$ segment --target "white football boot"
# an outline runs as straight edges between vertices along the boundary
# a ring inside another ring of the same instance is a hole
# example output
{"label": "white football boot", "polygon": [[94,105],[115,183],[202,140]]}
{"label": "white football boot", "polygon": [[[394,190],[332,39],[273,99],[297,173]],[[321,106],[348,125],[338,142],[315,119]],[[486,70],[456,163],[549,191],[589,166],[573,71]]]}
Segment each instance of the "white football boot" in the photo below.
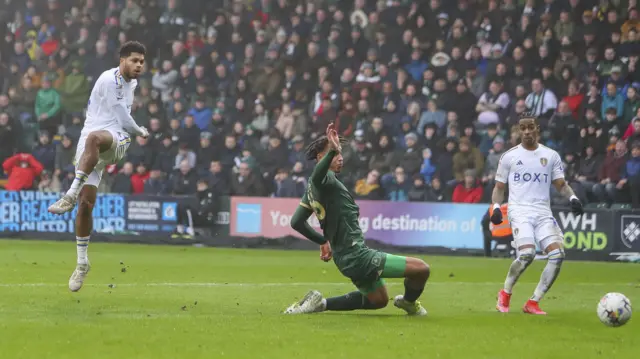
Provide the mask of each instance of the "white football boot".
{"label": "white football boot", "polygon": [[49,212],[55,214],[63,214],[71,211],[76,207],[77,198],[69,195],[65,195],[47,208]]}
{"label": "white football boot", "polygon": [[402,295],[399,295],[394,298],[394,306],[405,311],[408,315],[415,316],[427,316],[427,310],[421,305],[419,301],[412,302],[406,301]]}
{"label": "white football boot", "polygon": [[88,262],[85,264],[77,264],[76,268],[72,274],[69,280],[69,289],[73,292],[79,291],[82,287],[85,279],[87,275],[90,270],[90,263]]}
{"label": "white football boot", "polygon": [[321,293],[315,290],[312,290],[305,295],[300,301],[293,304],[285,310],[284,314],[307,314],[311,313],[320,312],[324,310],[322,302],[323,301],[323,297]]}

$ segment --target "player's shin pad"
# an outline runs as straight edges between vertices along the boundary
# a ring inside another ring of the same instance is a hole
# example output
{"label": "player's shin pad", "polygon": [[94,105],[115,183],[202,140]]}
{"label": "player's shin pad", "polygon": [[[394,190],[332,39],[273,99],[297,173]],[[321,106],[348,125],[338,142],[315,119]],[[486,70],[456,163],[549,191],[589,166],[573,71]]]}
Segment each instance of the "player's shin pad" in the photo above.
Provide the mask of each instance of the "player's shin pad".
{"label": "player's shin pad", "polygon": [[535,248],[526,248],[518,252],[519,253],[518,257],[512,263],[509,269],[507,277],[505,281],[504,288],[505,292],[510,294],[514,286],[519,278],[522,274],[533,261],[535,257]]}
{"label": "player's shin pad", "polygon": [[552,286],[558,276],[560,272],[563,261],[565,257],[564,249],[559,248],[551,251],[548,255],[547,263],[541,275],[540,281],[537,286],[531,299],[537,302],[539,302]]}

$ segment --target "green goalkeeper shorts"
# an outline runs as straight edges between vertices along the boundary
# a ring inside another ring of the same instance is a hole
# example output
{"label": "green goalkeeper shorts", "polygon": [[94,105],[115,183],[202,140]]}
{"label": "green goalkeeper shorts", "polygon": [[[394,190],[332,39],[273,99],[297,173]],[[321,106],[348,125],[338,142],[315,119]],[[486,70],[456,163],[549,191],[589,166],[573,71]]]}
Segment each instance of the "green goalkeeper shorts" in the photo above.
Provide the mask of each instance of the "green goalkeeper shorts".
{"label": "green goalkeeper shorts", "polygon": [[364,248],[354,253],[347,254],[336,258],[336,264],[343,275],[351,279],[352,283],[357,287],[360,292],[366,295],[375,291],[386,284],[382,278],[403,278],[407,263],[406,257],[393,255],[367,248]]}

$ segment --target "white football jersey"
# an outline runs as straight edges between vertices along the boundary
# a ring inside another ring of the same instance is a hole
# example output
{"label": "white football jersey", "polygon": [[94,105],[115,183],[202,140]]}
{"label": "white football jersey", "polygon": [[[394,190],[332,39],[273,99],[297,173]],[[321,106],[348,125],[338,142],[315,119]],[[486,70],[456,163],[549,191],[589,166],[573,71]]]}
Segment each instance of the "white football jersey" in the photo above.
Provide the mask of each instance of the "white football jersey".
{"label": "white football jersey", "polygon": [[111,129],[119,131],[123,130],[113,109],[116,104],[122,104],[130,115],[134,98],[134,94],[137,84],[137,80],[133,79],[127,82],[123,78],[118,67],[116,67],[102,73],[95,83],[90,96],[87,108],[86,118],[82,133],[88,133],[94,131]]}
{"label": "white football jersey", "polygon": [[537,150],[531,151],[519,145],[504,153],[499,162],[495,180],[507,184],[509,189],[508,207],[510,212],[526,213],[528,211],[551,213],[550,204],[550,188],[553,180],[564,178],[564,170],[560,156],[557,152],[545,146],[539,144]]}

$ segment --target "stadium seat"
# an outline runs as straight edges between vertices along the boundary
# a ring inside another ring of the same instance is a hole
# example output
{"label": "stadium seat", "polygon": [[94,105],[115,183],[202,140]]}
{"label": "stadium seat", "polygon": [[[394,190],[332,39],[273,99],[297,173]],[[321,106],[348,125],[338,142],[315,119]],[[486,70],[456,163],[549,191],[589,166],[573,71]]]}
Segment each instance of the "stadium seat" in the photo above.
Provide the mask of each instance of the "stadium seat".
{"label": "stadium seat", "polygon": [[632,208],[631,204],[621,203],[614,203],[616,204],[612,204],[610,208],[612,210],[627,210],[632,209]]}
{"label": "stadium seat", "polygon": [[593,203],[589,203],[585,205],[585,209],[602,209],[607,208],[610,206],[606,203],[602,202],[595,202]]}

